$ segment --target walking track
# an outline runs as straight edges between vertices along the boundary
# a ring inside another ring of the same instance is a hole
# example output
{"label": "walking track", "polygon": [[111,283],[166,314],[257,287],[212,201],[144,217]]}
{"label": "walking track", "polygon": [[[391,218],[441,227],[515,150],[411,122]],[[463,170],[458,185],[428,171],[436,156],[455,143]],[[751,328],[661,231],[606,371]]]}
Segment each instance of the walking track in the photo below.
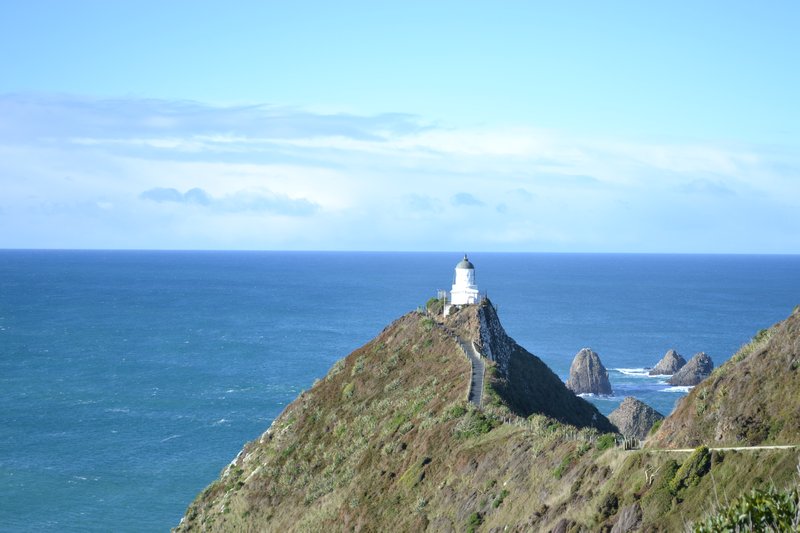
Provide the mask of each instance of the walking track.
{"label": "walking track", "polygon": [[475,349],[471,342],[467,342],[457,335],[455,337],[464,352],[471,361],[472,371],[470,389],[468,397],[469,402],[473,403],[476,407],[481,407],[484,384],[484,362],[480,355]]}

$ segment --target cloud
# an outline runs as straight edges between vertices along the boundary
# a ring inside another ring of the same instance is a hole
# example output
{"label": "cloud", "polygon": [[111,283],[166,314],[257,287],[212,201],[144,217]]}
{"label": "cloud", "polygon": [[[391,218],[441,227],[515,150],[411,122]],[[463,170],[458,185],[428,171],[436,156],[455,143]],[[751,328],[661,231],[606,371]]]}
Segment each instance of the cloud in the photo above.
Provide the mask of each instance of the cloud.
{"label": "cloud", "polygon": [[418,212],[437,212],[441,211],[441,202],[434,198],[428,196],[416,194],[409,194],[405,196],[405,204],[411,211]]}
{"label": "cloud", "polygon": [[169,149],[189,146],[186,141],[194,139],[199,143],[228,145],[262,139],[307,139],[332,136],[364,141],[379,140],[388,135],[406,135],[423,131],[427,128],[413,114],[389,113],[367,116],[342,113],[314,113],[295,108],[264,104],[225,106],[215,106],[193,101],[137,98],[101,99],[80,96],[27,93],[0,94],[0,142],[71,142],[88,145],[144,145]]}
{"label": "cloud", "polygon": [[529,191],[523,188],[515,188],[517,189],[509,190],[509,194],[515,197],[524,201],[528,202],[534,199],[535,195]]}
{"label": "cloud", "polygon": [[176,189],[172,188],[154,188],[143,192],[140,195],[141,198],[154,201],[159,203],[166,202],[185,203],[186,199],[185,195]]}
{"label": "cloud", "polygon": [[483,206],[486,204],[481,201],[471,194],[464,192],[459,192],[452,196],[450,200],[453,206]]}
{"label": "cloud", "polygon": [[[20,231],[0,234],[1,246],[216,248],[244,247],[326,249],[435,249],[445,246],[470,249],[608,251],[679,251],[683,250],[728,251],[760,251],[764,241],[746,235],[768,234],[789,244],[780,250],[800,252],[800,228],[795,214],[800,207],[800,151],[793,147],[742,145],[694,141],[664,142],[579,136],[529,125],[470,127],[443,125],[409,114],[315,113],[304,109],[262,105],[215,106],[197,102],[127,98],[113,99],[20,93],[0,95],[0,205],[4,223]],[[732,232],[729,212],[743,211],[744,199],[752,228]],[[675,224],[674,212],[693,212],[691,229]],[[86,229],[102,225],[106,230],[89,238]]]}
{"label": "cloud", "polygon": [[715,196],[721,197],[736,196],[736,192],[722,183],[705,179],[696,179],[677,187],[678,191],[690,194],[697,194]]}
{"label": "cloud", "polygon": [[214,198],[201,188],[192,188],[183,193],[173,188],[162,188],[158,187],[144,191],[138,196],[142,199],[162,203],[193,204],[224,212],[267,212],[275,214],[290,216],[307,216],[313,214],[319,209],[318,205],[304,198],[294,199],[283,195],[271,193],[260,193],[245,191],[241,191],[219,198]]}

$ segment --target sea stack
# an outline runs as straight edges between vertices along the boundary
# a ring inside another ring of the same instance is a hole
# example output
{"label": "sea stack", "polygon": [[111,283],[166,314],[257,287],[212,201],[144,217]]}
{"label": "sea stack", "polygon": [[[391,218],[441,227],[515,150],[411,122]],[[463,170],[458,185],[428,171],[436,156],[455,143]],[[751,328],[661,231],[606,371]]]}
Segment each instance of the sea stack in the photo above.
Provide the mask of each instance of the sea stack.
{"label": "sea stack", "polygon": [[673,349],[669,349],[662,359],[649,371],[649,375],[653,376],[656,375],[673,375],[686,364],[686,360]]}
{"label": "sea stack", "polygon": [[606,368],[603,365],[597,353],[588,348],[583,348],[576,355],[571,365],[569,377],[566,383],[567,387],[577,394],[591,393],[598,395],[611,395],[612,391]]}
{"label": "sea stack", "polygon": [[618,408],[611,413],[608,418],[617,427],[621,434],[627,437],[635,437],[639,439],[645,439],[653,425],[658,421],[666,417],[657,411],[643,402],[631,396],[625,398]]}
{"label": "sea stack", "polygon": [[712,359],[704,352],[699,352],[692,357],[685,365],[668,380],[669,384],[675,386],[694,386],[698,384],[710,375],[714,367]]}

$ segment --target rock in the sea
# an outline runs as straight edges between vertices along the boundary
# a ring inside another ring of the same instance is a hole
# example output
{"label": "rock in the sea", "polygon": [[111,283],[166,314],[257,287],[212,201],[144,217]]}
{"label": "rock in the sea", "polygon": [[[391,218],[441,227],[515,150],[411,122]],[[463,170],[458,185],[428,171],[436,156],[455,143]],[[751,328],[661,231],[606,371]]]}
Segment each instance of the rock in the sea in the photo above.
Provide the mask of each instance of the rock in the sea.
{"label": "rock in the sea", "polygon": [[649,375],[673,375],[686,364],[686,360],[673,349],[669,349],[662,359],[658,362],[656,366],[649,371]]}
{"label": "rock in the sea", "polygon": [[676,386],[694,386],[698,384],[710,375],[714,367],[712,359],[704,352],[699,352],[692,357],[685,365],[668,380],[668,384]]}
{"label": "rock in the sea", "polygon": [[566,383],[567,387],[577,394],[590,393],[601,395],[611,395],[612,391],[606,368],[603,366],[597,353],[588,348],[584,348],[577,353],[571,365],[569,377]]}
{"label": "rock in the sea", "polygon": [[608,417],[624,436],[644,439],[652,427],[656,422],[665,418],[662,414],[638,399],[629,396],[625,398],[618,408],[613,411]]}

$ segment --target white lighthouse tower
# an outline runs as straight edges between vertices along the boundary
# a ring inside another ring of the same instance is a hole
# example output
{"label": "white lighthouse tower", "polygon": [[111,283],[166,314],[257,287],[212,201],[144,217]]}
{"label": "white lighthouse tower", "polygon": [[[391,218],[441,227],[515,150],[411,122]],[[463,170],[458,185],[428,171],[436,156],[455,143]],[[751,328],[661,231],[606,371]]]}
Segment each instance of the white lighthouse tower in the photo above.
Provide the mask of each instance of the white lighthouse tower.
{"label": "white lighthouse tower", "polygon": [[463,260],[458,263],[455,268],[454,282],[452,286],[451,295],[451,305],[459,305],[476,304],[479,300],[479,292],[475,280],[475,271],[474,266],[468,259],[465,253]]}

